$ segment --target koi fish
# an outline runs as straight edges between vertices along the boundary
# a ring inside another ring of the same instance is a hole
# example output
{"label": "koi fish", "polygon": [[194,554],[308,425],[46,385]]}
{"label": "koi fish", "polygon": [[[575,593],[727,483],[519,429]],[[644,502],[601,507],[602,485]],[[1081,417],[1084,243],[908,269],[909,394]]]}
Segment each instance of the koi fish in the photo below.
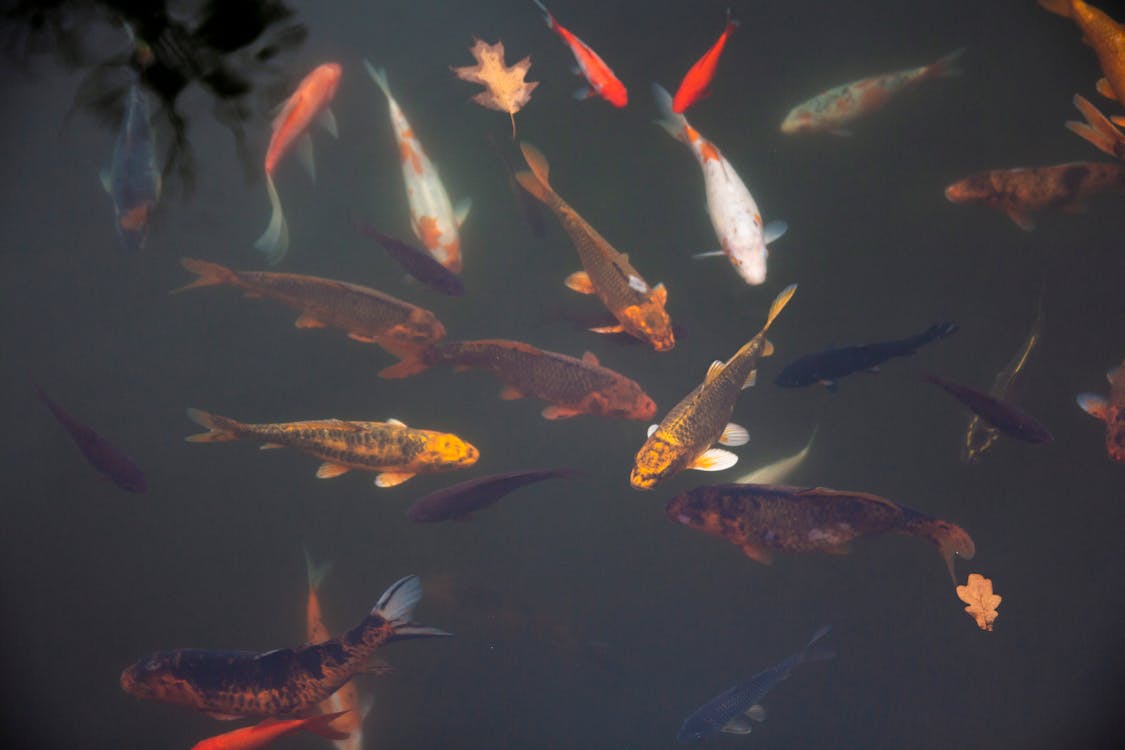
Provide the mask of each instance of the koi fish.
{"label": "koi fish", "polygon": [[718,732],[742,735],[751,733],[752,727],[750,720],[761,722],[766,718],[765,710],[760,704],[764,697],[789,676],[799,664],[831,659],[836,655],[831,650],[816,645],[831,629],[826,625],[815,633],[802,651],[788,657],[776,665],[734,685],[693,712],[683,723],[677,735],[678,742],[697,741]]}
{"label": "koi fish", "polygon": [[146,241],[149,220],[159,200],[162,184],[161,174],[156,165],[155,141],[151,126],[148,104],[138,79],[133,81],[126,95],[124,116],[117,136],[110,166],[100,173],[101,184],[114,204],[117,232],[124,250],[134,252],[142,250]]}
{"label": "koi fish", "polygon": [[471,201],[465,199],[454,209],[436,169],[427,156],[408,121],[390,92],[385,70],[375,68],[369,61],[364,60],[365,67],[386,98],[402,164],[402,169],[411,216],[412,231],[429,253],[451,272],[458,273],[462,270],[462,256],[458,230],[465,220],[471,207]]}
{"label": "koi fish", "polygon": [[543,11],[547,27],[556,33],[569,48],[576,61],[576,73],[583,75],[590,86],[575,91],[574,98],[581,100],[588,99],[595,95],[599,96],[618,108],[627,106],[628,97],[626,88],[600,56],[580,39],[567,29],[558,23],[540,0],[532,0]]}
{"label": "koi fish", "polygon": [[941,388],[954,397],[987,423],[1009,437],[1035,444],[1048,444],[1053,442],[1054,438],[1048,429],[1040,422],[1008,402],[979,390],[930,373],[923,373],[922,379]]}
{"label": "koi fish", "polygon": [[382,488],[396,486],[418,474],[446,471],[469,467],[477,462],[479,455],[477,448],[453,434],[409,428],[399,420],[391,419],[386,422],[327,420],[264,424],[250,424],[195,409],[188,409],[188,418],[210,431],[185,438],[189,442],[221,442],[242,439],[260,440],[262,449],[291,447],[323,460],[315,476],[322,479],[333,478],[354,470],[376,472],[375,485]]}
{"label": "koi fish", "polygon": [[359,625],[325,642],[264,652],[182,649],[152,653],[124,670],[120,679],[122,689],[138,698],[192,708],[221,719],[251,716],[280,717],[306,713],[358,674],[365,673],[367,661],[378,648],[391,641],[446,636],[450,633],[411,622],[413,611],[423,594],[418,576],[408,576],[391,585]]}
{"label": "koi fish", "polygon": [[955,65],[955,61],[964,53],[964,49],[958,49],[932,64],[858,80],[828,90],[793,108],[787,115],[780,127],[782,133],[827,132],[847,137],[852,133],[845,126],[880,109],[895,95],[928,80],[959,75],[961,71]]}
{"label": "koi fish", "polygon": [[[1094,49],[1104,76],[1097,81],[1097,91],[1105,97],[1125,104],[1125,26],[1114,21],[1108,14],[1080,0],[1040,0],[1040,5],[1049,11],[1072,19],[1083,32],[1085,38]],[[1111,120],[1120,126],[1125,126],[1125,117],[1117,116]]]}
{"label": "koi fish", "polygon": [[46,406],[65,429],[91,466],[121,489],[133,492],[144,492],[147,488],[147,482],[142,471],[133,460],[92,429],[78,421],[53,400],[40,388],[36,385],[35,390],[40,401]]}
{"label": "koi fish", "polygon": [[880,364],[892,358],[913,355],[922,346],[944,338],[959,330],[955,322],[942,322],[934,325],[917,335],[901,339],[835,348],[802,356],[784,367],[775,380],[776,385],[784,387],[802,387],[818,383],[825,385],[829,391],[835,392],[839,378],[861,371],[877,371]]}
{"label": "koi fish", "polygon": [[269,718],[255,725],[238,729],[208,738],[193,745],[192,750],[257,750],[270,744],[278,738],[302,730],[308,731],[335,740],[343,739],[347,735],[329,728],[330,723],[347,711],[295,719],[280,720]]}
{"label": "koi fish", "polygon": [[789,476],[804,462],[810,451],[818,429],[814,429],[809,439],[803,448],[798,452],[752,471],[735,480],[736,484],[775,484],[783,481]]}
{"label": "koi fish", "polygon": [[1087,122],[1083,123],[1072,121],[1065,122],[1067,128],[1089,142],[1100,150],[1119,159],[1125,160],[1125,133],[1115,127],[1113,123],[1099,110],[1085,98],[1076,94],[1073,100],[1074,104],[1082,113]]}
{"label": "koi fish", "polygon": [[656,425],[650,426],[646,441],[636,455],[630,478],[631,485],[638,489],[650,489],[657,483],[687,469],[719,471],[734,465],[739,459],[734,453],[710,446],[716,442],[726,446],[739,446],[748,442],[749,436],[745,428],[728,422],[740,391],[756,383],[756,370],[759,360],[773,354],[773,345],[764,337],[774,320],[795,293],[797,285],[789,285],[775,298],[763,328],[725,363],[718,359],[711,364],[702,383],[690,392]]}
{"label": "koi fish", "polygon": [[1107,373],[1107,379],[1110,384],[1109,398],[1090,393],[1080,394],[1077,398],[1078,405],[1089,414],[1106,423],[1106,443],[1107,453],[1112,460],[1125,463],[1125,361],[1120,365]]}
{"label": "koi fish", "polygon": [[776,485],[730,484],[700,487],[679,494],[666,505],[666,515],[672,520],[726,540],[740,547],[747,556],[760,563],[771,564],[774,551],[798,553],[815,552],[846,555],[851,541],[859,537],[893,532],[927,539],[937,547],[954,581],[953,559],[955,555],[972,560],[976,548],[968,534],[959,526],[872,494]]}
{"label": "koi fish", "polygon": [[242,289],[248,297],[264,297],[277,301],[301,312],[295,323],[296,327],[304,329],[330,327],[346,331],[349,338],[365,343],[374,343],[400,359],[411,359],[445,337],[445,328],[431,312],[371,288],[345,282],[303,275],[248,271],[235,271],[215,263],[183,257],[181,265],[200,277],[178,289],[174,293],[205,286],[226,285]]}
{"label": "koi fish", "polygon": [[598,333],[627,333],[650,344],[657,351],[666,351],[674,348],[675,340],[670,319],[665,309],[667,293],[663,283],[651,288],[630,263],[627,255],[617,251],[567,203],[554,191],[549,182],[549,165],[541,152],[530,144],[522,143],[520,148],[532,171],[521,171],[515,175],[521,186],[551,209],[570,237],[578,253],[584,269],[570,275],[565,282],[568,288],[583,294],[596,294],[618,321],[618,325],[590,329]]}
{"label": "koi fish", "polygon": [[973,174],[948,186],[945,191],[946,198],[953,203],[976,203],[1002,212],[1024,231],[1034,230],[1035,223],[1030,214],[1045,209],[1060,209],[1072,212],[1085,211],[1085,199],[1098,193],[1125,188],[1125,165],[1114,163],[1071,162],[1063,164],[1040,167],[985,171]]}
{"label": "koi fish", "polygon": [[572,478],[577,473],[569,469],[545,469],[502,473],[469,480],[431,492],[414,502],[406,511],[406,517],[413,522],[439,522],[449,520],[467,520],[470,514],[494,504],[508,494],[527,485],[554,478]]}
{"label": "koi fish", "polygon": [[506,180],[512,193],[520,207],[521,212],[528,227],[534,237],[541,238],[545,236],[546,226],[542,211],[537,201],[531,198],[528,193],[520,188],[515,178],[515,167],[505,151],[499,144],[495,137],[490,132],[489,142],[503,164]]}
{"label": "koi fish", "polygon": [[435,291],[451,296],[462,296],[465,292],[464,284],[458,275],[441,264],[427,251],[421,250],[405,242],[383,233],[371,225],[358,220],[354,223],[357,231],[376,240],[393,259],[412,277]]}
{"label": "koi fish", "polygon": [[276,265],[285,257],[289,243],[289,234],[281,203],[274,182],[274,171],[281,160],[296,144],[300,160],[315,182],[315,167],[311,142],[306,129],[315,118],[334,137],[338,136],[336,122],[329,105],[335,95],[342,72],[341,66],[335,63],[327,63],[318,66],[302,80],[295,91],[284,103],[272,124],[272,133],[265,157],[264,166],[267,188],[271,205],[271,217],[267,228],[255,243],[255,248],[264,253],[270,265]]}
{"label": "koi fish", "polygon": [[783,235],[788,227],[784,221],[775,221],[764,227],[758,206],[747,188],[729,163],[714,144],[702,137],[688,122],[684,116],[675,113],[672,99],[666,90],[654,83],[653,91],[664,118],[657,121],[667,132],[690,148],[698,161],[703,172],[708,211],[712,225],[721,245],[721,250],[696,255],[697,258],[725,255],[738,273],[749,285],[760,285],[766,278],[767,245]]}
{"label": "koi fish", "polygon": [[738,21],[732,19],[728,8],[724,30],[711,48],[695,63],[682,80],[672,101],[671,108],[672,113],[680,114],[701,99],[709,95],[711,83],[720,57],[730,36],[739,25]]}

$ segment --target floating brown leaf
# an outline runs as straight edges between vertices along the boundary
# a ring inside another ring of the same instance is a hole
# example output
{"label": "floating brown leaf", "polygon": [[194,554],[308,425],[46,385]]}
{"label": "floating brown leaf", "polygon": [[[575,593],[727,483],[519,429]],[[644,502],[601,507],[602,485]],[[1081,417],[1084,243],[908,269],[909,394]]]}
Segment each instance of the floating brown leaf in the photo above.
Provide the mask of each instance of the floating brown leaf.
{"label": "floating brown leaf", "polygon": [[969,606],[965,607],[965,611],[974,618],[977,624],[982,630],[991,631],[995,620],[998,615],[997,609],[1003,597],[993,594],[992,581],[979,574],[974,573],[969,575],[967,585],[956,587],[956,592],[959,598]]}
{"label": "floating brown leaf", "polygon": [[487,108],[508,112],[512,121],[513,140],[516,132],[514,116],[530,99],[531,93],[539,82],[526,82],[524,79],[530,67],[530,56],[526,57],[508,68],[504,63],[505,50],[501,41],[492,46],[479,39],[475,39],[475,43],[470,52],[478,62],[476,66],[451,67],[452,71],[461,79],[486,86],[486,90],[474,96],[473,101]]}

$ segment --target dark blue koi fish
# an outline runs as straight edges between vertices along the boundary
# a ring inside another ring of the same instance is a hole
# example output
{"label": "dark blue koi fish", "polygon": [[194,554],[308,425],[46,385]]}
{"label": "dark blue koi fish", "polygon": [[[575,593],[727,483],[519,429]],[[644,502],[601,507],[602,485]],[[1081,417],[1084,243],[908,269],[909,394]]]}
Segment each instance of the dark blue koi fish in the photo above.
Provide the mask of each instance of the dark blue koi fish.
{"label": "dark blue koi fish", "polygon": [[958,330],[958,325],[953,322],[942,322],[934,325],[922,333],[904,339],[841,347],[806,355],[787,365],[776,378],[775,383],[783,387],[801,387],[820,383],[833,392],[837,386],[837,379],[861,371],[873,371],[883,362],[895,357],[912,355],[923,345],[945,338]]}
{"label": "dark blue koi fish", "polygon": [[823,647],[814,648],[815,644],[830,631],[830,626],[825,625],[815,633],[802,651],[788,657],[776,665],[738,683],[711,700],[692,713],[683,723],[677,735],[677,740],[681,742],[697,741],[715,733],[748,734],[752,728],[750,720],[760,722],[765,720],[766,713],[760,702],[771,690],[788,677],[795,667],[806,662],[832,659],[835,654],[830,650]]}
{"label": "dark blue koi fish", "polygon": [[37,395],[67,431],[86,459],[94,468],[120,488],[131,492],[145,492],[147,485],[143,472],[130,458],[89,427],[79,422],[54,401],[41,388],[35,386]]}
{"label": "dark blue koi fish", "polygon": [[984,421],[1009,437],[1035,444],[1048,444],[1054,441],[1053,435],[1042,423],[1011,404],[977,389],[928,373],[922,373],[923,380],[938,386],[958,400]]}
{"label": "dark blue koi fish", "polygon": [[143,249],[147,235],[148,222],[159,199],[161,188],[161,175],[156,163],[155,146],[147,103],[139,81],[134,81],[126,96],[124,117],[115,145],[110,167],[100,173],[102,185],[111,198],[115,210],[117,231],[123,247],[128,251],[134,252]]}
{"label": "dark blue koi fish", "polygon": [[465,292],[464,284],[458,275],[448,269],[438,261],[428,252],[381,232],[373,226],[356,219],[354,225],[357,232],[376,240],[393,259],[412,277],[435,291],[451,296],[462,296]]}
{"label": "dark blue koi fish", "polygon": [[554,478],[572,478],[576,473],[569,469],[546,469],[503,473],[473,479],[434,491],[419,499],[406,510],[406,517],[413,522],[438,522],[448,520],[464,520],[472,513],[494,504],[506,495],[526,485]]}

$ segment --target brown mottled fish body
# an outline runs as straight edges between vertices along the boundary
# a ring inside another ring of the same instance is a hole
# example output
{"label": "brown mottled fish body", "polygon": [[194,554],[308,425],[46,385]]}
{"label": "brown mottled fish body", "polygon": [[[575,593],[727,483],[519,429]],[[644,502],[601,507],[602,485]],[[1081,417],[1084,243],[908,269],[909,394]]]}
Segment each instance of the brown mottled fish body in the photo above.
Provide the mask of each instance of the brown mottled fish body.
{"label": "brown mottled fish body", "polygon": [[872,494],[775,485],[730,484],[701,487],[679,494],[667,504],[666,513],[670,519],[724,539],[741,548],[746,555],[759,562],[770,564],[774,551],[799,553],[806,552],[847,553],[849,542],[859,537],[893,532],[925,538],[938,547],[952,577],[954,554],[971,560],[975,553],[975,546],[967,533],[956,525]]}

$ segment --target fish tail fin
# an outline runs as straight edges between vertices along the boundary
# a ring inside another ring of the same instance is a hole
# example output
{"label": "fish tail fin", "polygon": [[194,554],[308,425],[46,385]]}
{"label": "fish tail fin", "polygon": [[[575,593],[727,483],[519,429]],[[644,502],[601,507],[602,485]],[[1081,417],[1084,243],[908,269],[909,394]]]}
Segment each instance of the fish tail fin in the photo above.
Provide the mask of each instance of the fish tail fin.
{"label": "fish tail fin", "polygon": [[371,77],[389,100],[392,98],[385,68],[375,68],[368,60],[364,59],[364,66]]}
{"label": "fish tail fin", "polygon": [[959,556],[967,560],[973,558],[975,554],[975,544],[967,532],[960,527],[950,522],[934,518],[927,518],[914,525],[913,532],[929,539],[937,545],[948,570],[952,580],[956,583],[956,575],[954,569],[954,557]]}
{"label": "fish tail fin", "polygon": [[197,424],[207,428],[209,432],[189,436],[185,439],[189,442],[220,442],[237,440],[244,425],[236,420],[213,414],[198,409],[190,408],[186,410],[188,418]]}
{"label": "fish tail fin", "polygon": [[171,291],[174,294],[196,288],[215,285],[238,285],[240,280],[236,272],[226,267],[216,263],[186,257],[181,259],[181,265],[187,270],[197,275],[196,279],[187,284]]}
{"label": "fish tail fin", "polygon": [[309,590],[318,590],[333,566],[331,561],[326,561],[319,563],[313,560],[307,548],[303,548],[304,555],[306,563],[308,586]]}
{"label": "fish tail fin", "polygon": [[1070,4],[1069,0],[1038,0],[1038,4],[1047,11],[1066,18],[1071,18]]}
{"label": "fish tail fin", "polygon": [[371,611],[369,615],[393,626],[394,634],[391,640],[400,640],[416,638],[451,636],[451,634],[440,629],[423,626],[411,621],[414,609],[422,597],[422,588],[420,580],[417,575],[410,575],[398,580],[387,589]]}
{"label": "fish tail fin", "polygon": [[676,113],[673,109],[673,99],[670,93],[658,84],[654,82],[652,89],[661,117],[653,122],[665,130],[674,138],[681,141],[686,141],[686,129],[688,122],[684,115]]}
{"label": "fish tail fin", "polygon": [[521,171],[516,173],[515,177],[522,187],[542,202],[547,203],[550,196],[553,192],[549,182],[549,165],[546,158],[538,148],[526,142],[520,142],[520,149],[529,166],[531,171]]}
{"label": "fish tail fin", "polygon": [[1118,148],[1125,144],[1125,135],[1113,125],[1105,115],[1081,95],[1075,94],[1073,102],[1084,116],[1086,123],[1069,121],[1065,124],[1067,128],[1102,151],[1112,156],[1116,156]]}
{"label": "fish tail fin", "polygon": [[811,638],[802,651],[800,655],[800,660],[803,664],[805,662],[820,661],[835,658],[835,651],[828,647],[815,645],[831,630],[831,625],[825,625],[818,630]]}
{"label": "fish tail fin", "polygon": [[957,65],[957,61],[966,53],[966,48],[962,47],[957,49],[943,57],[928,67],[925,75],[927,78],[938,77],[955,77],[961,75],[964,71]]}
{"label": "fish tail fin", "polygon": [[429,368],[430,364],[422,356],[416,355],[409,355],[404,357],[397,363],[382,369],[378,374],[380,378],[387,379],[402,379],[423,372]]}
{"label": "fish tail fin", "polygon": [[331,727],[330,724],[340,717],[350,712],[350,709],[342,711],[322,714],[305,719],[300,729],[334,741],[348,739],[349,733],[337,730]]}
{"label": "fish tail fin", "polygon": [[276,265],[285,257],[289,244],[289,234],[280,199],[273,181],[272,175],[267,173],[266,178],[267,188],[271,205],[271,216],[268,226],[261,236],[255,241],[255,247],[266,255],[267,262],[271,265]]}
{"label": "fish tail fin", "polygon": [[544,14],[546,24],[548,28],[554,28],[555,22],[553,17],[544,4],[539,0],[532,0]]}

